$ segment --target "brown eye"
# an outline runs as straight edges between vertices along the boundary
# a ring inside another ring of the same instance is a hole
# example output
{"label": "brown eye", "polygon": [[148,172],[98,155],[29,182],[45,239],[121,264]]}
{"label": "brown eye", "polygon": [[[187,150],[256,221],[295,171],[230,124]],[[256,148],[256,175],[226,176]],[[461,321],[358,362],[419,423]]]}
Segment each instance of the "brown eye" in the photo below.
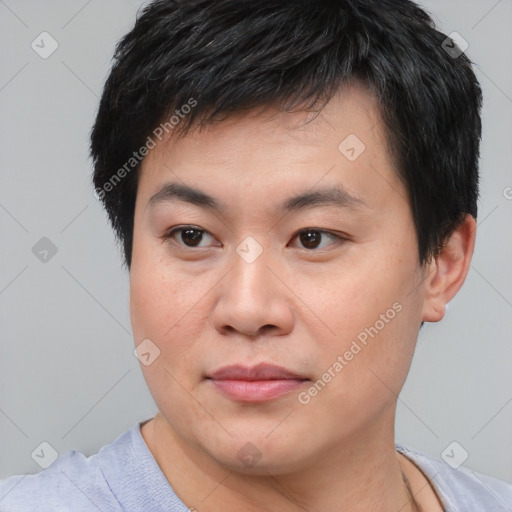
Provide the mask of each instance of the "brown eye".
{"label": "brown eye", "polygon": [[297,237],[302,247],[303,248],[311,250],[318,249],[322,249],[336,242],[345,240],[345,238],[330,232],[323,230],[312,228],[307,228],[299,231],[295,238]]}
{"label": "brown eye", "polygon": [[163,237],[166,241],[171,241],[182,247],[195,248],[203,248],[219,244],[211,243],[216,240],[207,231],[197,227],[191,226],[183,226],[170,229]]}
{"label": "brown eye", "polygon": [[188,229],[184,229],[180,230],[181,232],[181,239],[186,245],[194,247],[198,245],[201,241],[203,237],[203,232],[200,230],[190,228]]}
{"label": "brown eye", "polygon": [[321,241],[322,234],[318,231],[309,230],[304,232],[300,233],[299,237],[302,244],[305,248],[310,249],[318,248],[317,247]]}

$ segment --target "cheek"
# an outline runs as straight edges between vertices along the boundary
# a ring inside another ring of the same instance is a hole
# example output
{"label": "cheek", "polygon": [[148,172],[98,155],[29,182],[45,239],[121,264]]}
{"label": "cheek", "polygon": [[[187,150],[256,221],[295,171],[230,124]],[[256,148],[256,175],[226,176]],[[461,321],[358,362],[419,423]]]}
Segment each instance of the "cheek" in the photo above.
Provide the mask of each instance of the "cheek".
{"label": "cheek", "polygon": [[142,265],[137,261],[133,261],[130,275],[130,311],[133,330],[137,342],[141,336],[153,339],[160,339],[163,335],[176,321],[174,317],[176,312],[175,301],[179,297],[178,288],[170,286],[165,277],[156,269]]}
{"label": "cheek", "polygon": [[[380,257],[355,269],[346,269],[331,277],[329,284],[320,292],[318,287],[315,298],[318,316],[333,330],[323,340],[319,351],[320,371],[333,371],[336,375],[332,389],[340,403],[345,403],[355,397],[365,395],[365,400],[385,403],[395,398],[390,389],[398,393],[407,375],[413,354],[418,331],[421,306],[418,295],[411,292],[417,277],[412,259],[396,264],[391,255],[387,258]],[[342,356],[342,368],[337,364],[338,371],[332,367],[338,361],[338,356]]]}
{"label": "cheek", "polygon": [[184,357],[185,352],[190,352],[209,318],[208,311],[208,297],[205,297],[207,291],[197,286],[192,276],[187,276],[175,269],[163,269],[155,264],[143,264],[138,260],[133,260],[130,276],[130,312],[133,332],[136,343],[140,343],[144,338],[149,338],[160,348],[163,361],[170,363]]}
{"label": "cheek", "polygon": [[407,377],[414,349],[414,335],[407,317],[408,312],[405,307],[379,331],[380,323],[375,326],[379,317],[367,316],[372,319],[363,327],[356,326],[352,327],[352,335],[342,332],[338,339],[337,350],[333,346],[320,355],[321,364],[317,367],[321,370],[313,386],[320,391],[310,390],[316,396],[310,403],[317,411],[317,415],[324,416],[325,428],[333,432],[351,432],[363,425],[370,423],[381,414],[395,407],[396,399]]}
{"label": "cheek", "polygon": [[310,322],[310,327],[318,325],[318,335],[320,330],[325,331],[323,346],[331,347],[337,350],[343,349],[343,345],[355,338],[359,334],[379,320],[379,315],[387,312],[396,301],[403,301],[401,287],[397,285],[398,276],[387,273],[370,261],[365,264],[355,264],[346,263],[325,273],[296,280],[293,287],[294,291],[310,309],[303,308],[306,315],[314,314]]}
{"label": "cheek", "polygon": [[183,387],[190,390],[201,377],[201,368],[197,365],[201,358],[200,333],[207,318],[197,297],[198,290],[186,286],[186,279],[177,280],[151,265],[144,267],[134,260],[130,277],[130,308],[133,333],[136,345],[147,338],[154,342],[161,352],[158,357],[150,366],[141,365],[141,369],[149,389],[159,409],[163,411],[191,409],[187,393],[183,393]]}

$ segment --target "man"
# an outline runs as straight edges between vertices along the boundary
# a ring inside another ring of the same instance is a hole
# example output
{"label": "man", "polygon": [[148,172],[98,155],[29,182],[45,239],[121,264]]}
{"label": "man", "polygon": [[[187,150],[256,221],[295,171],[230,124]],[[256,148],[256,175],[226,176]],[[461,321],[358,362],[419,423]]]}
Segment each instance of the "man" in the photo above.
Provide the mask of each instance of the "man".
{"label": "man", "polygon": [[119,43],[91,137],[95,193],[102,200],[123,247],[130,278],[130,311],[134,336],[144,375],[159,410],[155,418],[137,425],[90,459],[72,451],[38,475],[6,480],[0,510],[255,511],[506,511],[512,503],[512,485],[464,470],[452,470],[444,462],[394,443],[394,424],[397,396],[407,376],[421,324],[442,320],[447,305],[464,283],[474,248],[477,211],[481,92],[467,57],[443,49],[446,36],[435,30],[426,14],[410,1],[164,0],[147,5],[131,32]]}

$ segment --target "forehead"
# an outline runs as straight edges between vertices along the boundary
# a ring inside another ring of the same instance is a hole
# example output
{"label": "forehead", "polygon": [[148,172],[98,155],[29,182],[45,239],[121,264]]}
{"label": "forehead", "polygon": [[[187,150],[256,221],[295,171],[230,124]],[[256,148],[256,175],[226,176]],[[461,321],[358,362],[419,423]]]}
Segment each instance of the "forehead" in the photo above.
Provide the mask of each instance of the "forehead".
{"label": "forehead", "polygon": [[377,100],[363,84],[357,84],[341,88],[319,112],[307,111],[282,112],[273,106],[231,115],[224,120],[201,129],[192,129],[184,137],[170,136],[149,153],[142,165],[138,191],[146,201],[159,190],[164,183],[169,181],[192,185],[202,184],[201,189],[215,195],[222,194],[226,201],[241,199],[240,193],[255,198],[257,190],[268,198],[314,186],[321,181],[323,186],[332,186],[340,183],[355,196],[373,195],[386,183],[396,190],[402,187],[391,158]]}
{"label": "forehead", "polygon": [[[377,99],[363,82],[358,82],[343,87],[325,104],[320,104],[316,109],[312,107],[307,110],[302,110],[298,107],[291,111],[284,111],[277,106],[272,105],[255,108],[249,111],[242,111],[230,114],[225,120],[210,124],[202,128],[191,129],[185,136],[183,140],[171,133],[165,137],[159,145],[161,149],[175,150],[185,142],[188,148],[201,147],[203,154],[217,153],[216,149],[221,144],[227,142],[232,146],[232,151],[242,147],[249,149],[251,145],[261,148],[260,144],[263,140],[266,146],[281,144],[287,145],[292,141],[313,146],[324,145],[336,142],[343,131],[349,131],[367,139],[367,130],[372,132],[372,143],[385,138],[384,128]],[[332,136],[326,139],[326,131],[330,131]]]}

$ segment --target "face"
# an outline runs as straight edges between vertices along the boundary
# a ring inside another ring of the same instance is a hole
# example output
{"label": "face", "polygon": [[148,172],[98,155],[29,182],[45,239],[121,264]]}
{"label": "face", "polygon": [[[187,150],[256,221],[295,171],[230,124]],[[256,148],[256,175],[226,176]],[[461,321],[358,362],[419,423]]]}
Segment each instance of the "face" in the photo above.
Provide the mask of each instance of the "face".
{"label": "face", "polygon": [[[228,118],[208,128],[157,145],[143,161],[136,200],[132,261],[130,273],[132,324],[136,345],[148,338],[161,353],[153,363],[141,369],[162,416],[176,439],[210,456],[224,466],[241,471],[271,471],[275,474],[310,466],[334,451],[360,442],[379,442],[392,432],[397,397],[408,372],[422,316],[423,295],[415,232],[405,187],[399,180],[387,147],[375,99],[361,86],[342,89],[315,118],[304,112],[284,113],[271,109]],[[253,469],[247,460],[261,459]]]}

